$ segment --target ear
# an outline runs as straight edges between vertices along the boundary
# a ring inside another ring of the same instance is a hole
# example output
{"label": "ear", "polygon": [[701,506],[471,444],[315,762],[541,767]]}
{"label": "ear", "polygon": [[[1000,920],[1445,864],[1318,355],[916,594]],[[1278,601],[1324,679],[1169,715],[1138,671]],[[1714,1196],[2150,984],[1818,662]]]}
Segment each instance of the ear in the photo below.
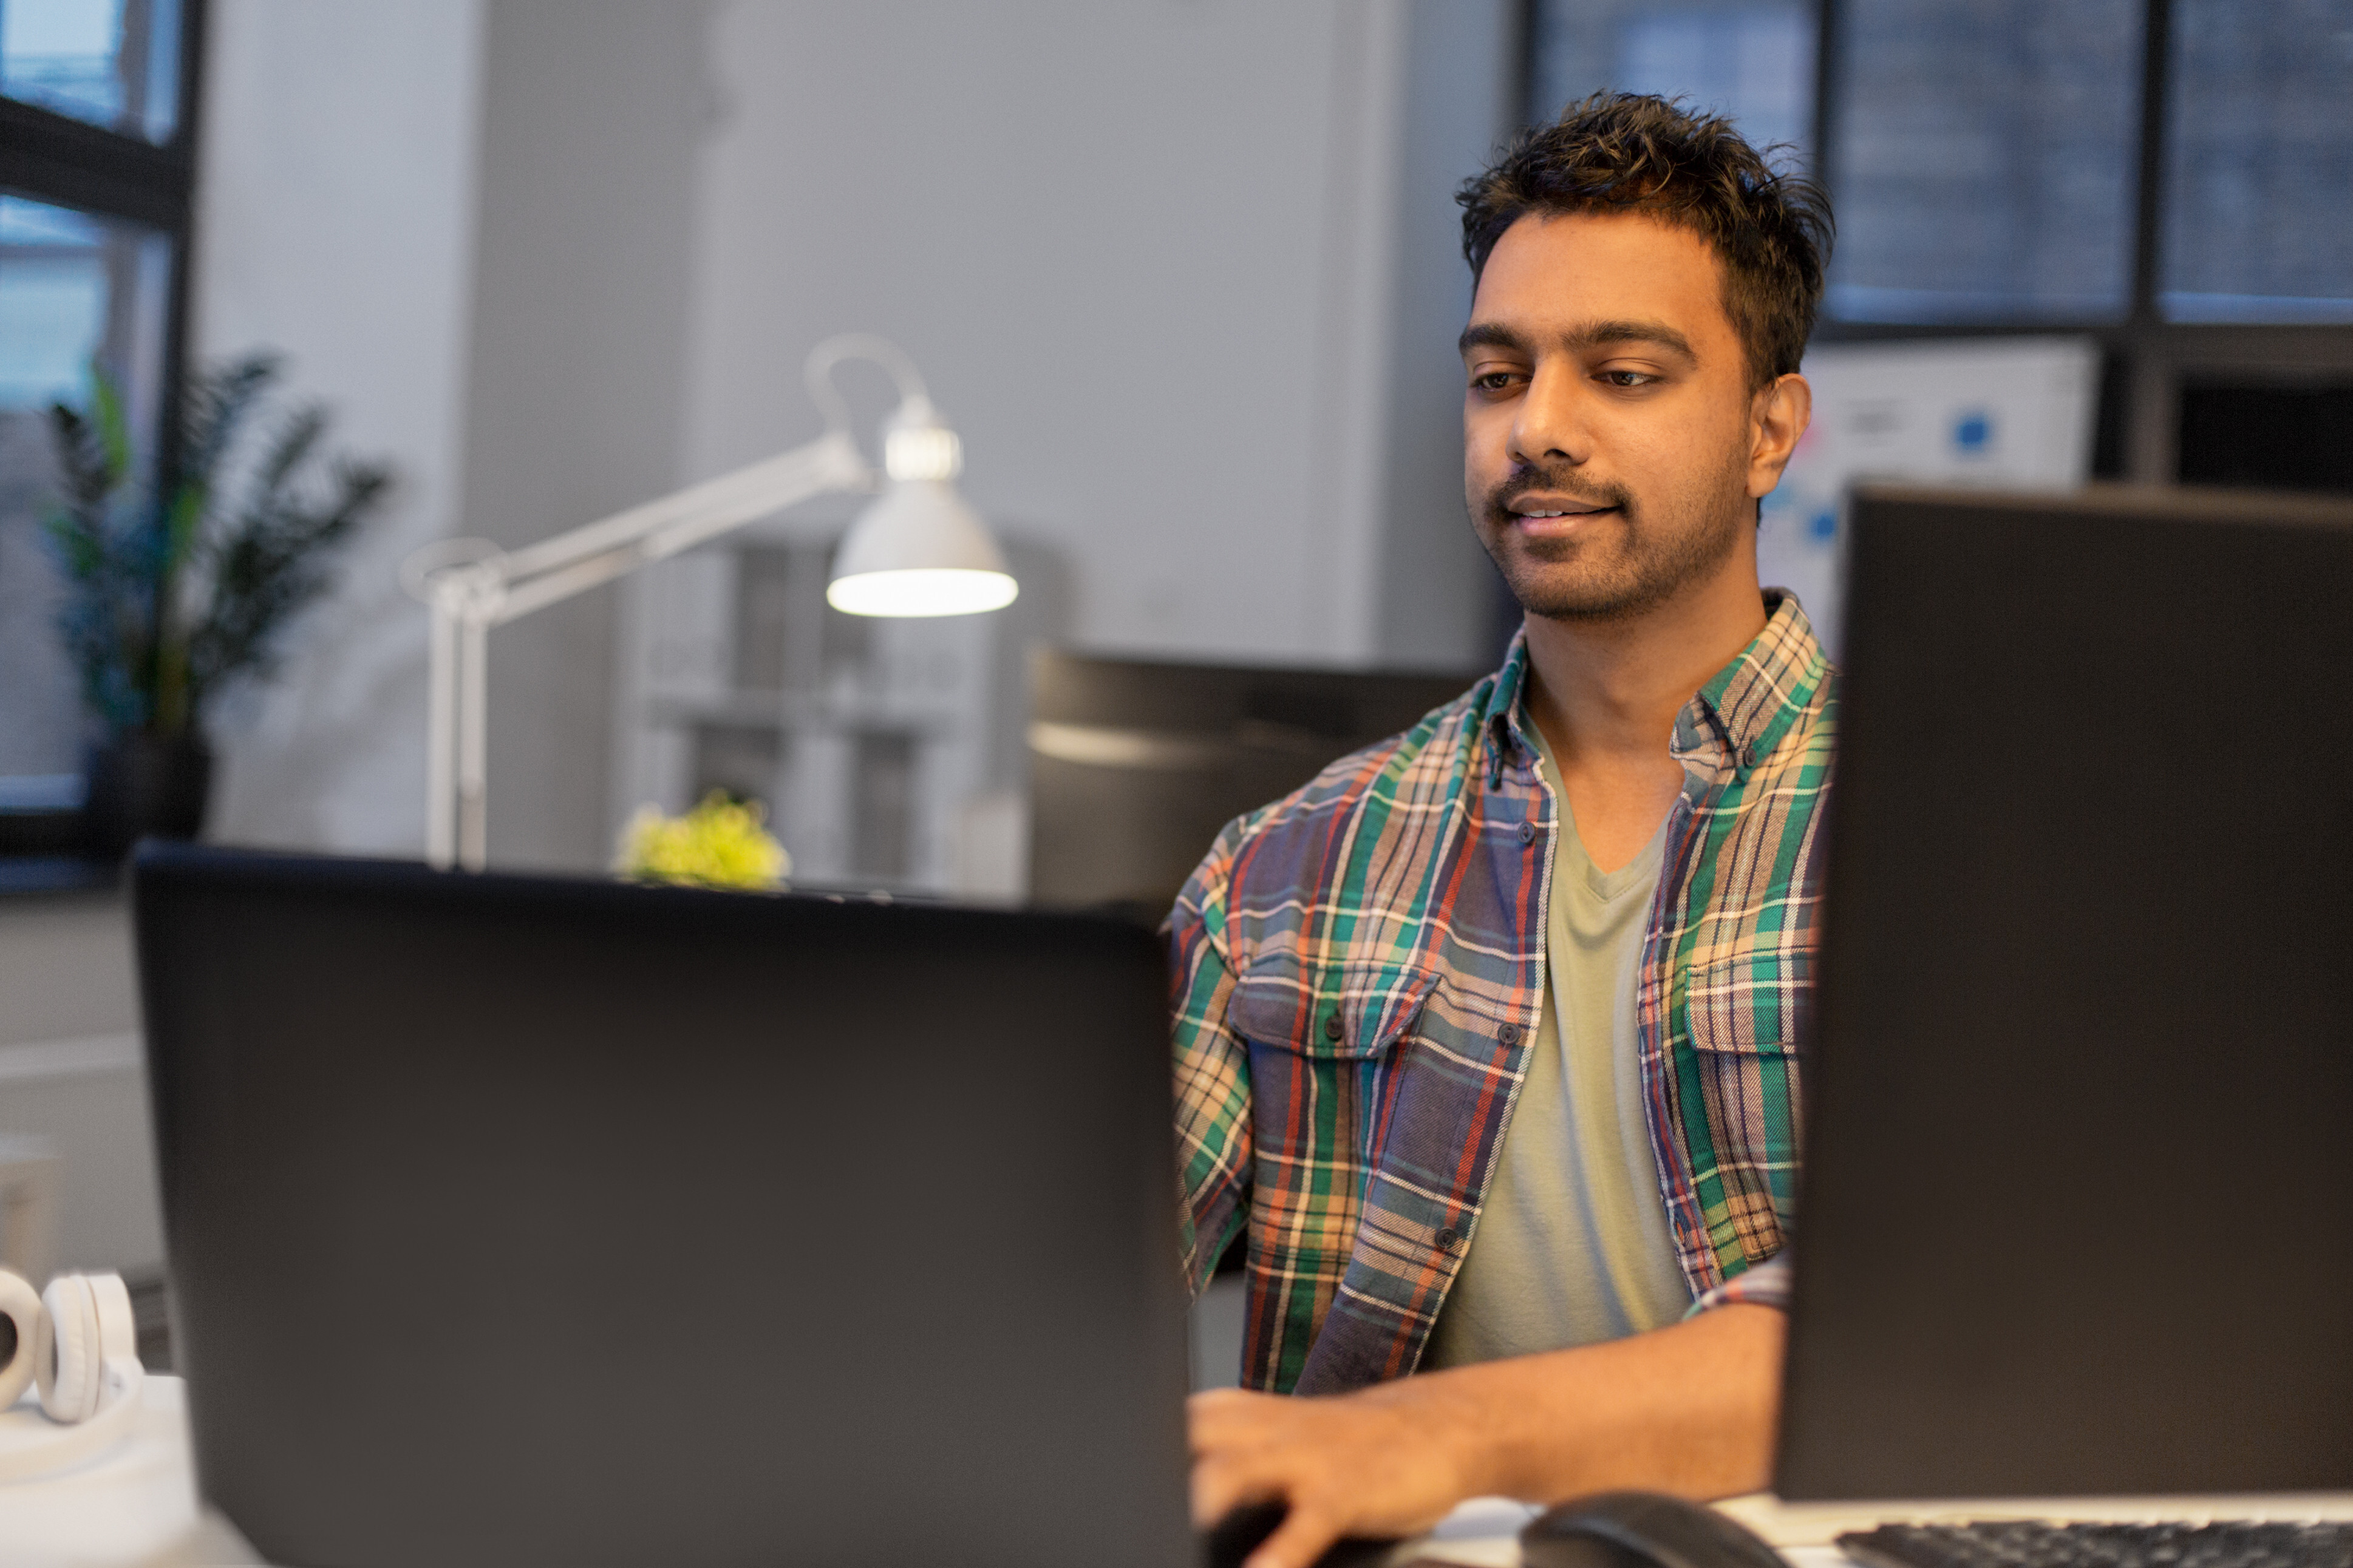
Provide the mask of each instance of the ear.
{"label": "ear", "polygon": [[1810,421],[1811,389],[1800,374],[1783,374],[1753,396],[1750,411],[1751,453],[1747,476],[1747,495],[1760,500],[1774,489]]}

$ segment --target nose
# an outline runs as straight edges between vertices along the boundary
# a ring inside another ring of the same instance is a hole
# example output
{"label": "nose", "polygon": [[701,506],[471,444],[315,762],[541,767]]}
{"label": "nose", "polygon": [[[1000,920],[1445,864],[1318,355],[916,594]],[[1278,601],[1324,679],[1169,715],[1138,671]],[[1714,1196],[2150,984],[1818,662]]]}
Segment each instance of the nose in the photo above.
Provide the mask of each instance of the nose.
{"label": "nose", "polygon": [[1558,462],[1580,465],[1591,457],[1591,438],[1574,367],[1554,361],[1540,361],[1516,409],[1510,434],[1510,458],[1516,464]]}

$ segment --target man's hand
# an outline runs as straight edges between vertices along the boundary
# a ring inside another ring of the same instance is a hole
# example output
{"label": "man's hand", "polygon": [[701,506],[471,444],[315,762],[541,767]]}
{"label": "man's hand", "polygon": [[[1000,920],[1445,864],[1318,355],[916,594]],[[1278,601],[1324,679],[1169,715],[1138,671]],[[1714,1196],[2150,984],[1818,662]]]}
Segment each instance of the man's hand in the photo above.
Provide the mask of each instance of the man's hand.
{"label": "man's hand", "polygon": [[1239,1504],[1281,1500],[1290,1507],[1285,1522],[1252,1554],[1246,1568],[1305,1568],[1343,1535],[1398,1536],[1424,1531],[1469,1496],[1501,1493],[1541,1503],[1615,1487],[1641,1487],[1704,1499],[1757,1489],[1767,1481],[1786,1321],[1778,1310],[1728,1305],[1684,1323],[1619,1342],[1417,1376],[1337,1397],[1298,1398],[1222,1390],[1196,1394],[1189,1405],[1195,1522],[1205,1530]]}
{"label": "man's hand", "polygon": [[1189,1403],[1195,1525],[1207,1531],[1235,1506],[1281,1499],[1290,1507],[1285,1521],[1250,1558],[1245,1568],[1304,1568],[1342,1535],[1403,1536],[1423,1531],[1480,1488],[1471,1468],[1477,1443],[1474,1412],[1430,1378],[1396,1383],[1342,1397],[1300,1398],[1226,1389],[1196,1394]]}

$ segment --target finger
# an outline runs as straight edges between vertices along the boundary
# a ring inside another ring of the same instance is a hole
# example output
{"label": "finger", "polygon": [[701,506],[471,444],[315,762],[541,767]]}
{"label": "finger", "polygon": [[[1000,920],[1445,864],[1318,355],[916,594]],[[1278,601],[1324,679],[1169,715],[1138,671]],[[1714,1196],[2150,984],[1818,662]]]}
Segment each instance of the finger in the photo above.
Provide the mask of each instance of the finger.
{"label": "finger", "polygon": [[1276,1500],[1284,1495],[1281,1478],[1246,1458],[1239,1459],[1232,1456],[1213,1455],[1196,1461],[1191,1477],[1191,1507],[1195,1526],[1208,1530],[1237,1507],[1254,1502]]}
{"label": "finger", "polygon": [[1312,1568],[1317,1558],[1341,1537],[1341,1526],[1335,1518],[1313,1508],[1305,1507],[1294,1497],[1285,1520],[1245,1562],[1242,1568]]}

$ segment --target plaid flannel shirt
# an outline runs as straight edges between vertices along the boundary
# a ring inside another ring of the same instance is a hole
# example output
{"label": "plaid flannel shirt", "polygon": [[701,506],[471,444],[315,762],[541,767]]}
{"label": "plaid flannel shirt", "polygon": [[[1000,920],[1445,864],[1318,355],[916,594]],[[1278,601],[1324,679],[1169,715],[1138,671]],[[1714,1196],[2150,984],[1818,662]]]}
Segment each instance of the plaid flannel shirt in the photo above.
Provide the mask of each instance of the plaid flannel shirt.
{"label": "plaid flannel shirt", "polygon": [[[1242,1375],[1250,1387],[1328,1394],[1412,1372],[1474,1232],[1543,1006],[1547,896],[1560,809],[1542,774],[1523,697],[1527,652],[1516,638],[1499,671],[1399,736],[1337,761],[1299,791],[1227,826],[1181,894],[1169,921],[1182,1242],[1197,1291],[1236,1235],[1247,1230],[1249,1301]],[[1637,1002],[1640,1065],[1653,1151],[1680,1265],[1702,1309],[1736,1299],[1778,1302],[1792,1205],[1800,1131],[1797,1048],[1804,1036],[1819,898],[1821,808],[1831,772],[1836,679],[1794,597],[1768,591],[1767,628],[1679,713],[1670,751],[1685,769],[1645,940]]]}

